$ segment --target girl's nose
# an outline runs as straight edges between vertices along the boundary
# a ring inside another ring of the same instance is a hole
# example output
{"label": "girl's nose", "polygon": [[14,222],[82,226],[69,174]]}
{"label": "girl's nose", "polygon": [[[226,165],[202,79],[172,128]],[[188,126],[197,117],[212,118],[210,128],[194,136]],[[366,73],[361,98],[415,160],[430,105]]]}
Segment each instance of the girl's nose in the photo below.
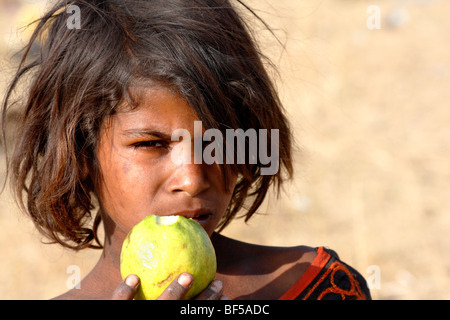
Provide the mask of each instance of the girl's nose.
{"label": "girl's nose", "polygon": [[169,192],[183,192],[187,194],[192,197],[197,195],[208,189],[210,185],[205,169],[206,169],[204,164],[183,164],[175,168],[169,183]]}

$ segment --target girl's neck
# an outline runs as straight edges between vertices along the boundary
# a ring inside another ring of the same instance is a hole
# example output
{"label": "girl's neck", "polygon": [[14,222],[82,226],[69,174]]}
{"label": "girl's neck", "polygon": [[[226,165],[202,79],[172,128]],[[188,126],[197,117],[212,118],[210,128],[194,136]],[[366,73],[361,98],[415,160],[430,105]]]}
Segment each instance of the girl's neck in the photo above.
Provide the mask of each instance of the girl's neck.
{"label": "girl's neck", "polygon": [[110,299],[112,293],[122,280],[120,269],[120,256],[122,244],[127,234],[123,234],[107,216],[103,214],[102,218],[105,232],[104,242],[104,247],[101,255],[96,265],[86,277],[82,280],[80,294],[94,298],[103,299]]}

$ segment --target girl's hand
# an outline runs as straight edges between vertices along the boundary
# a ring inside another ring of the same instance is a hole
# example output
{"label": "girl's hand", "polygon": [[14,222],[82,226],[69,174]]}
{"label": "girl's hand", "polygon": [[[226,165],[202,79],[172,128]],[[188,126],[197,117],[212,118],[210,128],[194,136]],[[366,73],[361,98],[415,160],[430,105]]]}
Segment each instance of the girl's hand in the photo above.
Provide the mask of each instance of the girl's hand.
{"label": "girl's hand", "polygon": [[[192,275],[188,273],[182,273],[176,278],[175,278],[158,298],[157,300],[181,300],[185,295],[191,286],[194,280]],[[114,291],[112,297],[113,300],[132,300],[139,289],[140,281],[137,275],[131,274],[126,277]],[[207,288],[196,297],[196,300],[212,300],[227,299],[223,294],[222,296],[223,288],[223,283],[219,280],[214,280]]]}

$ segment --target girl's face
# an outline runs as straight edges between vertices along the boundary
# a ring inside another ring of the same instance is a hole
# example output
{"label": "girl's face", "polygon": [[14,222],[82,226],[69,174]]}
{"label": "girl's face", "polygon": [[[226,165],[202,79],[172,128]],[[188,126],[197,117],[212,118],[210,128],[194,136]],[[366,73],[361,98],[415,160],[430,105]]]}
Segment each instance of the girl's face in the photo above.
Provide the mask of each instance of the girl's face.
{"label": "girl's face", "polygon": [[102,178],[98,190],[101,208],[122,232],[128,233],[132,227],[146,216],[153,214],[162,216],[179,215],[195,219],[200,222],[210,236],[228,207],[236,181],[236,176],[230,177],[230,189],[226,191],[220,167],[216,165],[185,163],[179,164],[172,160],[171,154],[179,141],[171,141],[172,132],[177,129],[185,129],[190,132],[192,149],[194,141],[194,121],[199,120],[195,112],[180,95],[166,88],[156,86],[145,91],[144,103],[136,109],[118,112],[107,122],[102,130],[97,153]]}

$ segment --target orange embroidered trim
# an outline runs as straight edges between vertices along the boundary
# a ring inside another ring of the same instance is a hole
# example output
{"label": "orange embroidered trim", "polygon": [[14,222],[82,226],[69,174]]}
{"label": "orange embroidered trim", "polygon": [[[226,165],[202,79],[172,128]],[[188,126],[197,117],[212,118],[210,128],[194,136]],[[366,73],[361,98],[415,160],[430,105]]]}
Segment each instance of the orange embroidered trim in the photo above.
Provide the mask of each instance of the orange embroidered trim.
{"label": "orange embroidered trim", "polygon": [[280,297],[279,300],[293,300],[300,295],[299,294],[303,292],[322,270],[326,265],[331,257],[329,253],[322,247],[317,248],[317,255],[311,264],[304,273],[291,288]]}
{"label": "orange embroidered trim", "polygon": [[[306,300],[314,291],[327,277],[331,272],[330,279],[331,286],[322,292],[320,294],[317,299],[320,300],[327,294],[331,293],[340,294],[343,300],[347,297],[354,297],[358,300],[365,300],[366,298],[364,294],[362,293],[356,280],[349,270],[340,262],[336,261],[337,262],[332,263],[328,269],[308,292],[302,300]],[[335,275],[337,271],[343,271],[348,277],[351,285],[349,290],[345,290],[337,286],[335,282]]]}

